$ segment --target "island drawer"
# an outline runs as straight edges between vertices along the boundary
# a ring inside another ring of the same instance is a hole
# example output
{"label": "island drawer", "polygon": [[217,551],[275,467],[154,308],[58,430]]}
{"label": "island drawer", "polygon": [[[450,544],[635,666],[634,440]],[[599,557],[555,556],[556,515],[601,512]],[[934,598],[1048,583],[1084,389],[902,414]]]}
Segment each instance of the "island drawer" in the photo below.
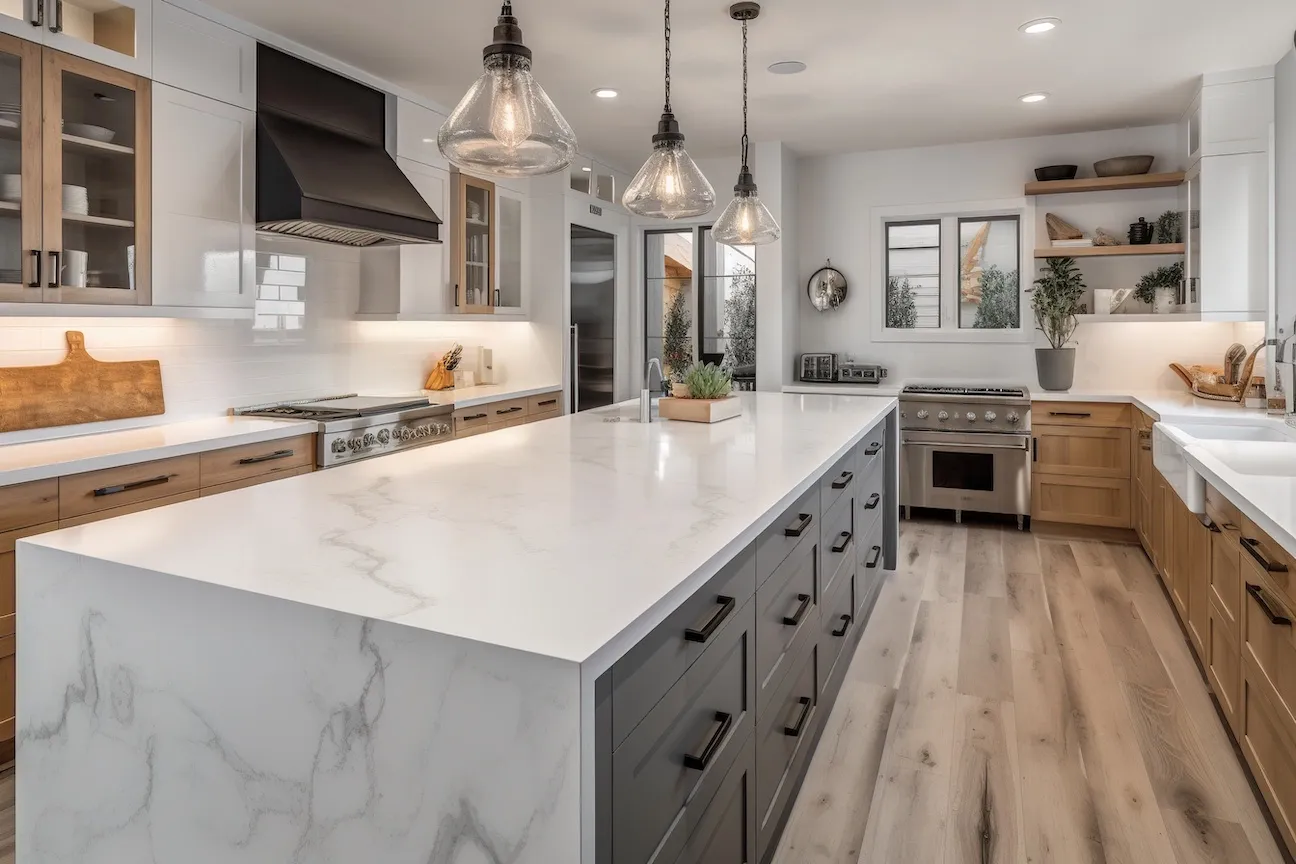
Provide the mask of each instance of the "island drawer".
{"label": "island drawer", "polygon": [[1034,401],[1032,405],[1032,423],[1037,426],[1048,425],[1115,427],[1127,429],[1131,427],[1130,405],[1122,403]]}
{"label": "island drawer", "polygon": [[851,497],[854,487],[857,467],[855,452],[853,448],[835,464],[819,481],[821,508],[825,514],[835,506],[842,497]]}
{"label": "island drawer", "polygon": [[554,391],[547,393],[533,395],[527,398],[527,414],[543,414],[561,410],[562,391]]}
{"label": "island drawer", "polygon": [[751,601],[738,611],[734,623],[690,668],[611,755],[611,859],[618,864],[645,864],[659,847],[682,846],[700,823],[706,807],[754,728],[753,607]]}
{"label": "island drawer", "polygon": [[786,818],[800,778],[799,770],[808,757],[817,730],[819,698],[816,683],[817,645],[811,642],[798,658],[800,662],[769,708],[761,712],[756,732],[756,806],[758,842],[758,860],[764,860],[769,845],[777,836]]}
{"label": "island drawer", "polygon": [[194,454],[64,477],[59,481],[59,519],[65,520],[139,504],[156,499],[173,497],[196,491],[199,487],[200,459],[198,454]]}
{"label": "island drawer", "polygon": [[857,544],[858,554],[857,583],[856,598],[857,608],[861,608],[883,579],[885,562],[885,529],[884,520],[878,519],[867,535],[863,536]]}
{"label": "island drawer", "polygon": [[826,594],[822,607],[818,641],[820,669],[819,691],[824,695],[825,703],[831,703],[830,685],[839,684],[839,673],[849,664],[850,652],[845,650],[847,646],[853,645],[857,622],[857,613],[853,569],[834,580],[832,591]]}
{"label": "island drawer", "polygon": [[816,483],[794,504],[780,515],[758,538],[756,560],[758,586],[770,577],[802,540],[809,538],[817,539],[820,510],[819,488]]}
{"label": "island drawer", "polygon": [[731,628],[743,627],[737,612],[745,607],[755,592],[755,548],[749,545],[651,632],[612,666],[612,712],[613,746],[617,747],[669,690],[710,647],[727,639]]}
{"label": "island drawer", "polygon": [[856,448],[857,456],[858,476],[863,477],[884,461],[885,447],[885,422],[878,424],[866,434]]}
{"label": "island drawer", "polygon": [[819,597],[825,597],[831,593],[847,561],[853,568],[856,557],[854,539],[853,498],[844,497],[824,516],[821,543],[822,564]]}
{"label": "island drawer", "polygon": [[815,544],[806,542],[787,558],[772,577],[756,589],[756,679],[759,687],[757,699],[758,711],[763,711],[781,681],[786,677],[802,633],[816,631],[818,615],[816,575],[818,557]]}
{"label": "island drawer", "polygon": [[[675,864],[756,864],[756,834],[754,736],[749,736],[738,757],[707,806],[705,813],[683,851],[674,860]],[[663,861],[670,861],[670,850],[663,849],[658,858]]]}
{"label": "island drawer", "polygon": [[883,511],[882,503],[885,490],[885,465],[880,461],[875,461],[857,481],[856,494],[856,526],[860,533],[866,532],[873,521],[880,517]]}
{"label": "island drawer", "polygon": [[0,533],[58,520],[58,508],[59,482],[57,477],[25,483],[0,487]]}
{"label": "island drawer", "polygon": [[228,484],[282,472],[287,472],[315,465],[315,435],[309,434],[292,438],[211,451],[200,454],[200,481],[202,488]]}

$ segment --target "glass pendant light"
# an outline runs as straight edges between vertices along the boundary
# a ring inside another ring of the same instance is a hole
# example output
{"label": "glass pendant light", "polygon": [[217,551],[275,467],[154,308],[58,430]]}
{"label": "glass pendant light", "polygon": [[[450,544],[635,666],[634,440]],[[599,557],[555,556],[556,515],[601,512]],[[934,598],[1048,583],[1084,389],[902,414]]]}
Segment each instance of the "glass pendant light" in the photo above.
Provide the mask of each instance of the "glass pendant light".
{"label": "glass pendant light", "polygon": [[531,74],[532,52],[522,42],[522,32],[509,0],[503,3],[494,31],[494,42],[483,49],[483,74],[470,89],[438,132],[437,142],[441,154],[454,165],[465,170],[512,177],[537,176],[565,170],[577,153],[577,142],[572,129]]}
{"label": "glass pendant light", "polygon": [[715,191],[684,149],[684,137],[672,112],[670,97],[670,37],[670,0],[665,0],[665,103],[656,134],[652,137],[653,151],[624,193],[622,203],[628,210],[637,215],[673,219],[701,216],[711,211],[715,203]]}
{"label": "glass pendant light", "polygon": [[726,207],[712,229],[712,235],[717,242],[732,246],[767,244],[778,240],[781,235],[780,227],[768,209],[759,198],[756,184],[748,166],[748,59],[747,40],[748,22],[759,16],[760,4],[753,2],[739,2],[730,7],[731,17],[742,22],[743,45],[743,132],[741,141],[742,163],[733,198]]}

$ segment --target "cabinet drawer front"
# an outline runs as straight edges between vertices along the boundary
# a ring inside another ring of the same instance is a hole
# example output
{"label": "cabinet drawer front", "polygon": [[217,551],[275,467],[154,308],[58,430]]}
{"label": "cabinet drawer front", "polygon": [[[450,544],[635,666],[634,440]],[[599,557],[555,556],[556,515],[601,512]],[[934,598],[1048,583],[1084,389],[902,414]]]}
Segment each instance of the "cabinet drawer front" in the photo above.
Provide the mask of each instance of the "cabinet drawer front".
{"label": "cabinet drawer front", "polygon": [[1269,582],[1287,604],[1296,606],[1296,560],[1264,531],[1243,514],[1238,535],[1240,556],[1245,565],[1263,569]]}
{"label": "cabinet drawer front", "polygon": [[0,741],[11,741],[16,736],[16,654],[13,636],[0,638]]}
{"label": "cabinet drawer front", "polygon": [[257,477],[294,470],[315,465],[315,436],[311,434],[292,438],[213,451],[200,454],[200,482],[202,488],[233,483]]}
{"label": "cabinet drawer front", "polygon": [[1041,474],[1035,472],[1032,477],[1032,517],[1039,521],[1126,528],[1132,526],[1130,480],[1120,479]]}
{"label": "cabinet drawer front", "polygon": [[761,856],[780,827],[795,790],[797,770],[808,755],[819,718],[817,710],[819,703],[816,681],[817,645],[811,644],[799,658],[800,664],[769,708],[761,713],[756,732],[756,750],[758,845]]}
{"label": "cabinet drawer front", "polygon": [[853,645],[859,623],[856,618],[855,580],[851,578],[854,572],[853,567],[850,572],[844,573],[834,581],[834,590],[826,595],[822,606],[818,640],[820,669],[819,688],[821,695],[830,691],[830,684],[837,683],[838,674],[849,661],[847,646]]}
{"label": "cabinet drawer front", "polygon": [[1035,452],[1032,472],[1093,477],[1127,478],[1131,477],[1131,462],[1132,454],[1129,429],[1059,426],[1038,428],[1033,435]]}
{"label": "cabinet drawer front", "polygon": [[857,544],[858,554],[856,577],[856,593],[857,612],[862,611],[865,604],[885,578],[884,562],[885,558],[884,525],[883,520],[877,520],[866,536]]}
{"label": "cabinet drawer front", "polygon": [[821,509],[825,516],[834,508],[843,497],[851,497],[854,491],[857,468],[857,459],[854,449],[840,459],[819,481]]}
{"label": "cabinet drawer front", "polygon": [[195,454],[65,477],[59,482],[59,519],[66,520],[162,498],[172,497],[197,490],[200,476],[199,456]]}
{"label": "cabinet drawer front", "polygon": [[454,427],[457,435],[462,435],[466,430],[484,429],[492,422],[493,418],[490,405],[484,405],[470,408],[456,410],[453,414]]}
{"label": "cabinet drawer front", "polygon": [[16,542],[20,539],[56,530],[60,527],[56,521],[0,534],[0,637],[13,635],[15,631],[16,593]]}
{"label": "cabinet drawer front", "polygon": [[1266,697],[1263,687],[1253,685],[1249,680],[1246,685],[1241,740],[1242,748],[1256,780],[1289,847],[1296,846],[1296,738],[1276,708]]}
{"label": "cabinet drawer front", "polygon": [[527,423],[534,423],[557,418],[563,416],[563,411],[559,409],[540,413],[532,413],[527,415],[526,420]]}
{"label": "cabinet drawer front", "polygon": [[562,410],[562,391],[555,391],[547,393],[534,395],[527,398],[527,414],[543,414]]}
{"label": "cabinet drawer front", "polygon": [[[708,805],[705,812],[683,851],[675,859],[675,864],[756,864],[754,736],[749,736],[741,752]],[[669,854],[662,854],[663,860],[670,860]]]}
{"label": "cabinet drawer front", "polygon": [[204,485],[200,492],[200,497],[207,497],[279,480],[311,473],[315,470],[312,464],[301,467],[253,476],[233,482],[212,486]]}
{"label": "cabinet drawer front", "polygon": [[875,460],[858,479],[855,492],[856,506],[856,528],[862,534],[868,532],[874,520],[880,519],[883,512],[885,477],[884,463]]}
{"label": "cabinet drawer front", "polygon": [[119,507],[96,511],[85,515],[69,519],[60,519],[59,528],[64,529],[89,524],[135,513],[167,506],[200,498],[200,492],[195,489],[178,495],[150,499]]}
{"label": "cabinet drawer front", "polygon": [[684,842],[701,819],[704,808],[754,726],[752,637],[753,608],[751,603],[741,609],[738,621],[679,680],[612,755],[612,854],[617,864],[644,864],[659,845]]}
{"label": "cabinet drawer front", "polygon": [[808,538],[784,562],[773,576],[757,589],[756,676],[759,690],[758,708],[763,709],[772,693],[787,674],[794,646],[803,632],[814,631],[817,627],[818,609],[816,591],[817,554],[813,538]]}
{"label": "cabinet drawer front", "polygon": [[528,411],[528,398],[517,398],[490,403],[480,407],[480,411],[488,412],[489,423],[498,423],[525,416]]}
{"label": "cabinet drawer front", "polygon": [[0,532],[4,532],[58,520],[59,481],[56,477],[44,480],[0,487]]}
{"label": "cabinet drawer front", "polygon": [[1243,591],[1241,554],[1237,541],[1225,531],[1211,534],[1210,596],[1221,614],[1223,622],[1235,640],[1240,638],[1239,622]]}
{"label": "cabinet drawer front", "polygon": [[1239,728],[1242,673],[1241,657],[1237,643],[1212,609],[1209,624],[1208,642],[1209,662],[1207,669],[1208,680],[1226,717],[1235,731]]}
{"label": "cabinet drawer front", "polygon": [[859,477],[867,476],[875,467],[880,467],[885,460],[886,448],[885,423],[881,421],[856,445],[856,453]]}
{"label": "cabinet drawer front", "polygon": [[757,585],[769,578],[801,541],[807,538],[818,539],[818,525],[821,515],[818,486],[814,485],[793,505],[777,518],[757,539]]}
{"label": "cabinet drawer front", "polygon": [[1262,678],[1274,707],[1296,724],[1296,644],[1293,636],[1292,611],[1277,597],[1256,568],[1248,566],[1244,569],[1245,585],[1245,596],[1242,614],[1243,649],[1248,680],[1256,684],[1255,678]]}
{"label": "cabinet drawer front", "polygon": [[738,612],[745,607],[755,592],[755,546],[748,546],[703,587],[616,662],[612,669],[613,747],[617,747],[645,716],[711,645],[728,639],[729,628],[741,627]]}
{"label": "cabinet drawer front", "polygon": [[1240,530],[1243,520],[1239,509],[1213,487],[1208,485],[1206,497],[1207,514],[1223,531],[1233,531],[1235,536]]}
{"label": "cabinet drawer front", "polygon": [[1130,405],[1119,403],[1098,403],[1038,401],[1032,403],[1032,422],[1035,426],[1054,425],[1112,427],[1130,428],[1131,424]]}
{"label": "cabinet drawer front", "polygon": [[854,538],[853,499],[849,497],[842,497],[831,511],[827,512],[823,521],[820,545],[822,559],[820,597],[827,596],[833,589],[839,573],[848,561],[853,568],[856,555]]}
{"label": "cabinet drawer front", "polygon": [[496,422],[491,422],[487,428],[491,431],[495,431],[523,425],[527,422],[528,418],[526,414],[519,414],[510,418],[500,420]]}
{"label": "cabinet drawer front", "polygon": [[459,421],[456,421],[455,436],[456,439],[470,437],[477,435],[484,434],[490,431],[490,426],[483,421],[481,424],[471,426],[464,428],[459,426]]}

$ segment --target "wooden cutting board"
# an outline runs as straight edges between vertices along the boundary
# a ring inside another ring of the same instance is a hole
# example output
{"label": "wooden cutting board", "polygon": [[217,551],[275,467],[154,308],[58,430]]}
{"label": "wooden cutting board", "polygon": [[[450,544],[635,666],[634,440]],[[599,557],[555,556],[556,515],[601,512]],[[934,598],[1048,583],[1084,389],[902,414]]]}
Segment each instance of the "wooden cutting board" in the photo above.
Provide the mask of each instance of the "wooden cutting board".
{"label": "wooden cutting board", "polygon": [[159,360],[100,362],[86,353],[83,333],[67,331],[68,356],[55,366],[0,367],[0,432],[52,427],[163,414],[165,410]]}

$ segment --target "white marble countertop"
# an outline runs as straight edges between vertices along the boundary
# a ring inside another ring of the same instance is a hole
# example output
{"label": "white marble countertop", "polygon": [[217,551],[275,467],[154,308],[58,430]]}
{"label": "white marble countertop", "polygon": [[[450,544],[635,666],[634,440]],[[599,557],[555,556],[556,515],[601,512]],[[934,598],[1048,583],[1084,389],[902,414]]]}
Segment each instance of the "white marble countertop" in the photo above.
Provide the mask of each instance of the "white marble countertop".
{"label": "white marble countertop", "polygon": [[225,416],[87,435],[0,446],[0,486],[8,485],[237,446],[281,439],[315,432],[319,425],[313,422],[276,420],[236,416]]}
{"label": "white marble countertop", "polygon": [[451,401],[456,409],[480,405],[507,399],[527,397],[555,391],[562,389],[562,383],[521,383],[484,384],[441,391],[424,391],[432,401],[441,405]]}
{"label": "white marble countertop", "polygon": [[58,532],[23,541],[101,560],[556,658],[607,667],[760,532],[895,406],[894,400],[745,392],[743,417],[713,425],[658,421],[646,425],[625,420],[622,406],[525,425]]}

